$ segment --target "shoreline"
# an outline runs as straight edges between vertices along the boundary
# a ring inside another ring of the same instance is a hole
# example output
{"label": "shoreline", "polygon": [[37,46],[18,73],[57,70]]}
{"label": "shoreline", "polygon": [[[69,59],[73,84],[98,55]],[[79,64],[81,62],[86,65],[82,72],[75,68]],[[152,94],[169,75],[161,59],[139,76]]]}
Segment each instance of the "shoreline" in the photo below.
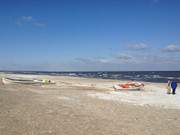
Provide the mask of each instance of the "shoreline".
{"label": "shoreline", "polygon": [[[110,72],[100,71],[78,72],[52,72],[34,71],[29,71],[25,72],[21,71],[18,72],[13,71],[9,72],[0,72],[0,74],[12,74],[16,75],[20,74],[25,75],[39,75],[46,76],[44,75],[53,76],[63,76],[76,77],[87,78],[104,79],[117,80],[121,81],[122,80],[126,81],[128,80],[139,81],[155,83],[167,83],[168,80],[170,80],[174,79],[178,82],[180,82],[180,77],[176,75],[180,75],[180,71],[118,71]],[[178,73],[173,73],[173,72],[177,72]],[[164,74],[165,73],[167,74]]]}
{"label": "shoreline", "polygon": [[[166,83],[159,83],[145,82],[141,81],[146,86],[142,89],[144,90],[136,91],[130,91],[126,90],[122,91],[115,91],[113,87],[115,84],[124,83],[125,83],[131,80],[124,81],[126,80],[101,79],[99,78],[87,78],[81,77],[61,76],[41,75],[35,75],[15,74],[3,74],[5,75],[0,75],[1,79],[4,76],[12,76],[25,78],[29,78],[46,79],[54,81],[57,84],[49,85],[42,85],[42,87],[52,88],[56,89],[61,88],[68,88],[72,89],[75,88],[83,89],[85,93],[91,92],[95,92],[92,94],[86,95],[92,98],[97,98],[103,100],[107,100],[119,102],[123,102],[131,104],[143,106],[144,105],[157,106],[165,108],[171,108],[180,109],[180,90],[179,86],[178,86],[176,95],[167,95],[166,92]],[[23,88],[26,85],[22,85]]]}

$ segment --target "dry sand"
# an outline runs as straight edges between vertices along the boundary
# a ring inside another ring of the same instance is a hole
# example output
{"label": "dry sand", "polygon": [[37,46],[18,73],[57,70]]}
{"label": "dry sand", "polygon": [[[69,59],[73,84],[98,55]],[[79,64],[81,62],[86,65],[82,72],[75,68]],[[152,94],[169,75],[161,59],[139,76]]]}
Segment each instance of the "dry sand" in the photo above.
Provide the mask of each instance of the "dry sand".
{"label": "dry sand", "polygon": [[[56,81],[56,85],[33,86],[27,85],[3,85],[0,81],[0,135],[50,135],[48,134],[57,135],[131,135],[180,135],[180,95],[177,90],[177,95],[167,95],[165,90],[166,84],[160,84],[146,83],[145,91],[137,92],[114,92],[112,88],[113,84],[119,83],[119,81],[113,80],[93,79],[89,79],[73,77],[56,77],[50,76],[18,75],[21,76],[35,78],[46,78]],[[5,73],[0,76],[7,76]]]}

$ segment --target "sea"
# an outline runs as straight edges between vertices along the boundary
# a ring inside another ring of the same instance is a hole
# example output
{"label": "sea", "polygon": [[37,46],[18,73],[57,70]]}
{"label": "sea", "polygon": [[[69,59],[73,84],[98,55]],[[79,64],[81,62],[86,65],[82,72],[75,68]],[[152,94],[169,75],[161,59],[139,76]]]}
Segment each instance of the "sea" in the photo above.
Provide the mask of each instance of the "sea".
{"label": "sea", "polygon": [[142,81],[151,82],[164,83],[168,81],[169,80],[174,80],[180,83],[180,71],[105,71],[81,72],[63,72],[37,71],[1,71],[4,72],[16,74],[27,74],[40,75],[44,75],[61,76],[71,76],[76,77],[93,78],[110,79],[121,80],[125,80]]}

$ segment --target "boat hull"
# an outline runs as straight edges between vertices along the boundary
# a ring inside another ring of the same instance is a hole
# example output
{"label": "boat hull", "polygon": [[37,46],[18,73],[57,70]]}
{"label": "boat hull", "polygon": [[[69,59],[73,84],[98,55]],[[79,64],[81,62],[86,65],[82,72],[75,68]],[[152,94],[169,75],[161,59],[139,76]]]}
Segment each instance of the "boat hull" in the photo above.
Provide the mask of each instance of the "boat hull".
{"label": "boat hull", "polygon": [[137,87],[127,88],[123,88],[118,85],[114,85],[113,88],[116,90],[124,91],[122,90],[127,91],[138,91],[142,90],[142,87]]}
{"label": "boat hull", "polygon": [[[3,82],[3,84],[37,84],[37,82],[35,82],[34,80],[20,80],[20,79],[9,79],[9,78],[2,78],[2,82]],[[38,83],[39,83],[39,82]]]}

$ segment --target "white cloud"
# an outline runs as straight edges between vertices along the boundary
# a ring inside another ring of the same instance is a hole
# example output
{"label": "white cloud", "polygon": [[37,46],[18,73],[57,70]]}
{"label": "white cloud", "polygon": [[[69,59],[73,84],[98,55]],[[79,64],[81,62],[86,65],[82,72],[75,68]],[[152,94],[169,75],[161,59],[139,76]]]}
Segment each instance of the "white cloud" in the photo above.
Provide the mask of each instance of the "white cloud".
{"label": "white cloud", "polygon": [[128,63],[133,63],[133,57],[128,55],[122,54],[114,57],[104,58],[103,57],[97,58],[76,58],[75,61],[85,64],[90,65],[102,65],[113,64]]}
{"label": "white cloud", "polygon": [[106,64],[111,63],[111,60],[106,58],[75,58],[75,61],[82,62],[80,63],[93,65],[96,64]]}
{"label": "white cloud", "polygon": [[43,27],[47,25],[44,23],[42,23],[38,21],[31,16],[21,16],[18,20],[17,18],[16,25],[19,26],[23,26],[24,24],[28,24],[39,27]]}
{"label": "white cloud", "polygon": [[103,59],[99,59],[98,62],[103,63],[105,64],[110,62],[110,60],[105,58],[101,58]]}
{"label": "white cloud", "polygon": [[172,44],[173,45],[169,45],[162,49],[164,52],[180,52],[180,46],[179,46]]}
{"label": "white cloud", "polygon": [[16,21],[16,25],[19,26],[21,26],[25,24],[26,23],[31,23],[33,21],[33,17],[31,16],[23,16],[21,17]]}
{"label": "white cloud", "polygon": [[22,16],[21,19],[23,21],[28,21],[28,22],[33,20],[33,17],[31,16]]}
{"label": "white cloud", "polygon": [[143,43],[141,43],[137,44],[129,45],[128,48],[132,50],[143,50],[148,48],[148,46],[147,45]]}
{"label": "white cloud", "polygon": [[17,20],[16,23],[17,26],[22,26],[23,24],[21,20]]}
{"label": "white cloud", "polygon": [[87,64],[91,63],[95,62],[91,60],[92,59],[86,58],[75,58],[75,62],[76,61]]}
{"label": "white cloud", "polygon": [[157,55],[153,53],[149,54],[145,54],[140,53],[142,54],[127,55],[129,54],[121,54],[117,56],[106,58],[77,58],[75,63],[73,64],[77,67],[83,69],[81,70],[88,68],[86,69],[92,70],[96,69],[96,70],[100,69],[101,70],[177,70],[180,66],[180,57],[178,56],[169,56],[161,54]]}
{"label": "white cloud", "polygon": [[63,62],[62,61],[56,62],[43,62],[21,64],[21,63],[8,64],[0,62],[0,66],[1,70],[32,70],[51,71],[102,71],[102,70],[106,71],[110,71],[117,70],[115,71],[122,70],[130,70],[179,70],[180,68],[180,56],[173,56],[171,55],[167,56],[166,54],[162,55],[150,54],[144,54],[140,53],[142,54],[136,55],[120,54],[120,55],[112,57],[107,57],[83,58],[78,58],[71,60],[67,60]]}
{"label": "white cloud", "polygon": [[133,58],[131,56],[127,55],[120,55],[116,57],[117,59],[127,61],[127,60],[131,60]]}

